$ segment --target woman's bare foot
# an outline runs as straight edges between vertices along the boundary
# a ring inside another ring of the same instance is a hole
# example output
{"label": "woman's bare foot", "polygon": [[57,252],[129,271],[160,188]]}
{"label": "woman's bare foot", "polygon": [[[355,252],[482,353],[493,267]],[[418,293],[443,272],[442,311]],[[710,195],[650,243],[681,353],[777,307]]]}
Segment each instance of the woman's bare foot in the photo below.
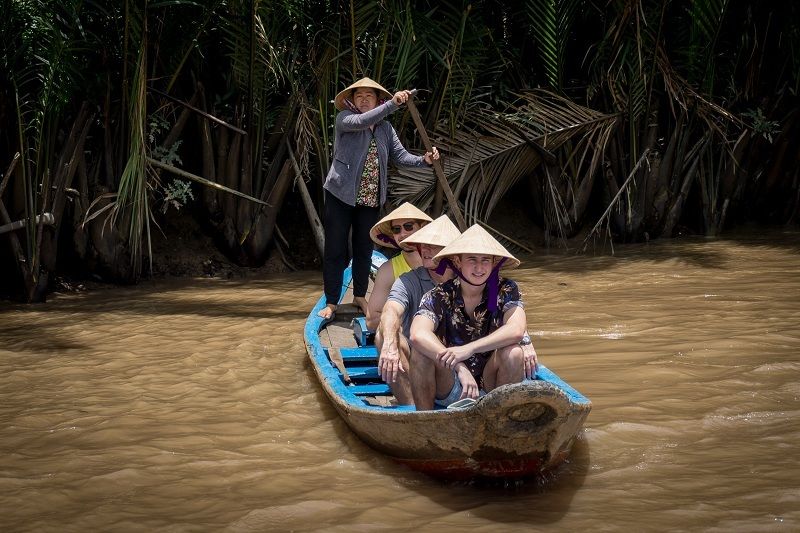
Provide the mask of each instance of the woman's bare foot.
{"label": "woman's bare foot", "polygon": [[324,319],[332,319],[336,310],[337,306],[333,304],[328,304],[318,312],[318,316]]}
{"label": "woman's bare foot", "polygon": [[353,297],[353,303],[359,307],[362,311],[367,319],[368,321],[369,317],[368,304],[366,297]]}

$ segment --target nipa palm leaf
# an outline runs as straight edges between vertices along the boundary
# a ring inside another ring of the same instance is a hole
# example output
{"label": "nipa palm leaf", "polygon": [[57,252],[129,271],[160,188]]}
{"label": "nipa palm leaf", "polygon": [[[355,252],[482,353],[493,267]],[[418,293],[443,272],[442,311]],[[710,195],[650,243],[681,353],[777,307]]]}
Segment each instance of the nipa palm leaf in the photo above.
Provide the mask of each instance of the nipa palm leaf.
{"label": "nipa palm leaf", "polygon": [[[605,131],[615,126],[619,115],[607,115],[579,105],[565,98],[544,90],[535,90],[519,94],[509,112],[500,113],[484,108],[477,109],[453,136],[443,135],[446,128],[442,121],[432,137],[443,156],[443,169],[451,188],[464,209],[468,223],[486,222],[499,201],[520,178],[529,174],[541,161],[540,153],[529,144],[532,140],[551,152],[558,150],[567,140],[575,138],[577,143],[586,136],[607,137]],[[435,192],[435,175],[427,168],[399,168],[393,174],[391,196],[394,203],[409,201],[423,209],[431,205]]]}

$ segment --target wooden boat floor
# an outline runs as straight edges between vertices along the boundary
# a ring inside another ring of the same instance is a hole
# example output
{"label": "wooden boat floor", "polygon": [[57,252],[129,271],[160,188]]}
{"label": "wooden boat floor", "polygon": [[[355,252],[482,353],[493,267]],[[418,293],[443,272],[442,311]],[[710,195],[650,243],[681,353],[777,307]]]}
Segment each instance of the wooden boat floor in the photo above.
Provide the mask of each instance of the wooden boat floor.
{"label": "wooden boat floor", "polygon": [[[319,333],[320,342],[323,347],[328,349],[330,358],[340,370],[344,367],[345,373],[350,365],[342,360],[339,349],[344,348],[358,348],[353,332],[352,319],[365,316],[360,308],[352,302],[352,288],[348,287],[346,292],[342,299],[342,303],[338,306],[333,320],[327,323]],[[361,394],[359,395],[367,404],[384,407],[397,405],[395,397],[389,392],[385,394]],[[357,368],[360,373],[377,374],[377,359],[359,361],[359,365],[350,368]],[[374,378],[351,379],[351,385],[385,384],[380,377]],[[371,293],[372,285],[372,279],[370,282],[367,297]]]}

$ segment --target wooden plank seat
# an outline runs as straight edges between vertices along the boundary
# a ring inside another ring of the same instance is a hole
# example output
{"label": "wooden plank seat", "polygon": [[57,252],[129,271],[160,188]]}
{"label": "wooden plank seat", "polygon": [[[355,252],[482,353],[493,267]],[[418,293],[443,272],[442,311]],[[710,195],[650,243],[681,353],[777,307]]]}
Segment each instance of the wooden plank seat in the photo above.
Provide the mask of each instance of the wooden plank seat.
{"label": "wooden plank seat", "polygon": [[378,356],[377,350],[375,346],[367,346],[365,347],[344,347],[340,348],[340,353],[342,358],[345,363],[366,362],[376,361]]}
{"label": "wooden plank seat", "polygon": [[348,375],[352,381],[381,380],[376,366],[355,366],[347,368]]}
{"label": "wooden plank seat", "polygon": [[390,395],[391,393],[389,386],[384,383],[369,383],[365,384],[356,384],[348,386],[348,390],[359,396],[370,395]]}

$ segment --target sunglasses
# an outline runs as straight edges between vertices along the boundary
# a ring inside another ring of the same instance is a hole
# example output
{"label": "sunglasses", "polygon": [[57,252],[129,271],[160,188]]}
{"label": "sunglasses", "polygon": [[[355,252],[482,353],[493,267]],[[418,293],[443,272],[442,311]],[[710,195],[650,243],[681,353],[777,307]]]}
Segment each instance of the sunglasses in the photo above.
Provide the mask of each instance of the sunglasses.
{"label": "sunglasses", "polygon": [[417,226],[417,222],[407,222],[399,226],[391,226],[391,230],[394,235],[398,234],[404,229],[407,231],[414,231]]}

